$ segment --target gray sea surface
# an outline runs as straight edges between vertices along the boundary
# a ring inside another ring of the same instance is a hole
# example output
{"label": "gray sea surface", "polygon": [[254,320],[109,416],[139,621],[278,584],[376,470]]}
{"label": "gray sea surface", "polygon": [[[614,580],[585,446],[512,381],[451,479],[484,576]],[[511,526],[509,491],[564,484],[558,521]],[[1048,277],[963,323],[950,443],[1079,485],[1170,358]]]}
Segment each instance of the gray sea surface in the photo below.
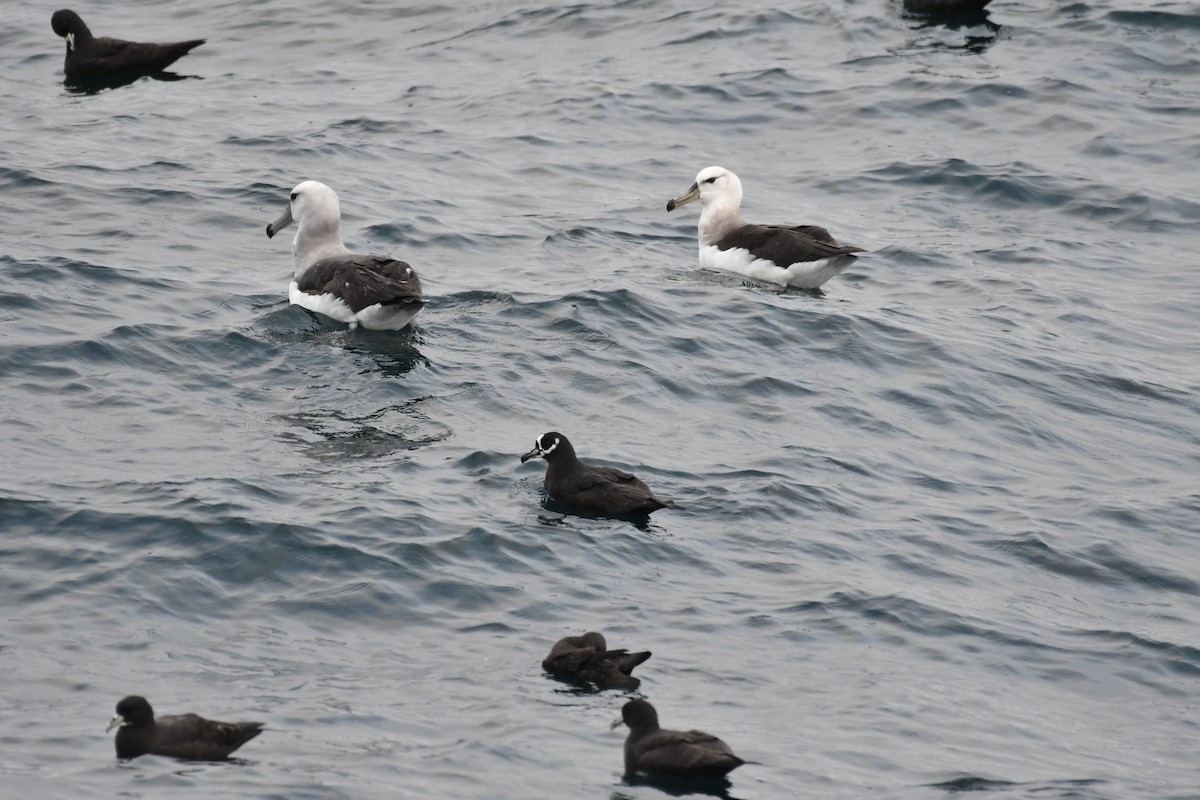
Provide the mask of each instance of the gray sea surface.
{"label": "gray sea surface", "polygon": [[[62,84],[63,43],[49,29],[53,5],[14,3],[0,35],[0,669],[0,794],[7,798],[663,798],[663,789],[622,778],[621,691],[591,692],[549,679],[539,662],[558,637],[597,628],[615,645],[654,651],[637,673],[666,726],[715,732],[746,760],[726,791],[733,798],[1200,798],[1200,7],[1195,2],[994,0],[986,17],[948,22],[908,16],[897,0],[809,0],[777,8],[746,2],[323,2],[96,2],[78,10],[96,34],[143,40],[209,39],[175,66],[182,80],[145,80],[88,94]],[[287,304],[291,232],[269,241],[263,231],[301,179],[323,180],[340,194],[347,246],[406,259],[421,275],[430,301],[411,332],[356,332]],[[869,253],[818,292],[782,290],[696,267],[696,206],[664,210],[711,163],[740,174],[749,221],[820,224]],[[544,463],[517,460],[547,430],[566,432],[585,459],[630,470],[683,507],[638,523],[564,515],[544,497]],[[122,695],[145,694],[160,712],[265,721],[268,729],[227,764],[117,759],[104,727]]]}

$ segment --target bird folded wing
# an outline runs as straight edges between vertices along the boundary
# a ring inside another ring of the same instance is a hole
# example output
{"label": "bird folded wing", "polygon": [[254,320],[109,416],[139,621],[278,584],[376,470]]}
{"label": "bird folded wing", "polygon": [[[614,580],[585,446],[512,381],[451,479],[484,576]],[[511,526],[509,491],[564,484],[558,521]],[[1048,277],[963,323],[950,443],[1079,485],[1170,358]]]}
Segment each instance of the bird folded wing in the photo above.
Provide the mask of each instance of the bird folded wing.
{"label": "bird folded wing", "polygon": [[[717,247],[722,250],[737,248],[747,249],[754,257],[768,260],[783,268],[795,263],[814,261],[857,252],[863,252],[862,248],[838,245],[826,230],[813,226],[800,226],[794,227],[759,225],[747,225],[730,234],[717,243]],[[803,229],[813,227],[825,236],[816,238]]]}
{"label": "bird folded wing", "polygon": [[[378,304],[389,305],[401,303],[408,304],[424,304],[419,283],[415,279],[402,281],[386,276],[379,271],[380,256],[355,256],[346,257],[331,257],[317,262],[306,270],[296,284],[300,291],[313,295],[333,294],[345,301],[355,313],[367,307]],[[409,268],[402,262],[387,260],[382,265],[394,274]]]}

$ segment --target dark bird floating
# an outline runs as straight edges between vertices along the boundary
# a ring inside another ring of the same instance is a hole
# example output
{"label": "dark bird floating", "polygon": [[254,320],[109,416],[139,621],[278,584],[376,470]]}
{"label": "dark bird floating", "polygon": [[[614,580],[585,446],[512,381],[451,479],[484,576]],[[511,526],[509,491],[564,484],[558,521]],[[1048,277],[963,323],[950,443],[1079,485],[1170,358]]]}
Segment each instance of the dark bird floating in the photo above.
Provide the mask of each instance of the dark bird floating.
{"label": "dark bird floating", "polygon": [[288,209],[265,229],[269,239],[294,222],[298,228],[293,244],[295,271],[289,290],[290,302],[349,325],[374,330],[397,330],[407,326],[424,305],[420,279],[406,262],[385,256],[352,254],[344,245],[340,233],[340,207],[337,194],[326,185],[312,180],[302,182],[291,191]]}
{"label": "dark bird floating", "polygon": [[633,669],[651,657],[651,653],[647,651],[631,653],[624,649],[608,650],[605,638],[599,632],[588,632],[582,635],[565,637],[557,642],[542,663],[543,669],[559,677],[592,683],[603,689],[611,688],[632,691],[639,687],[641,681],[631,675]]}
{"label": "dark bird floating", "polygon": [[147,754],[159,755],[189,760],[222,760],[262,732],[263,724],[256,722],[223,722],[207,720],[195,714],[171,715],[156,718],[148,700],[139,696],[127,696],[116,705],[116,715],[110,722],[105,732],[119,725],[115,740],[117,758],[130,759]]}
{"label": "dark bird floating", "polygon": [[161,72],[192,49],[204,43],[203,39],[163,44],[134,42],[105,37],[96,38],[77,13],[70,10],[60,10],[53,13],[51,22],[54,32],[65,39],[67,45],[64,72],[70,81],[108,80],[134,77]]}
{"label": "dark bird floating", "polygon": [[740,205],[743,193],[740,181],[734,173],[722,167],[712,166],[701,171],[688,192],[667,202],[667,212],[698,199],[703,207],[698,225],[699,263],[701,267],[736,273],[757,280],[798,288],[815,289],[851,265],[856,259],[853,253],[864,252],[863,248],[839,244],[823,227],[808,225],[793,226],[748,224],[740,220]]}
{"label": "dark bird floating", "polygon": [[572,445],[564,435],[556,432],[548,432],[538,437],[532,450],[521,457],[522,463],[541,456],[548,462],[544,483],[549,496],[574,511],[588,515],[614,517],[641,517],[663,508],[680,509],[673,501],[657,499],[647,486],[635,476],[615,468],[590,466],[579,460]]}
{"label": "dark bird floating", "polygon": [[728,745],[715,736],[698,731],[679,731],[660,728],[656,709],[646,700],[637,699],[627,702],[622,709],[622,718],[612,724],[613,729],[624,722],[630,730],[624,746],[625,771],[628,776],[637,773],[695,779],[719,779],[746,762],[734,754]]}
{"label": "dark bird floating", "polygon": [[904,0],[904,7],[907,11],[918,14],[951,16],[958,15],[973,15],[982,14],[985,8],[992,0]]}

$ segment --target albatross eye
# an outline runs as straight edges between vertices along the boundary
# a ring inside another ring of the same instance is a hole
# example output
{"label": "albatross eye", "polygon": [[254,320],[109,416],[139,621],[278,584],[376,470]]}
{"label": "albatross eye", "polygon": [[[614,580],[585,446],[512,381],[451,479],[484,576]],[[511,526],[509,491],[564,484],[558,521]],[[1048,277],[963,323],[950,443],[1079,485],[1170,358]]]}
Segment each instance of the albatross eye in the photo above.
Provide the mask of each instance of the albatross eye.
{"label": "albatross eye", "polygon": [[292,192],[290,195],[290,199],[294,201],[297,198],[298,194],[297,192]]}
{"label": "albatross eye", "polygon": [[718,176],[714,176],[704,181],[705,183],[712,184],[716,181]]}

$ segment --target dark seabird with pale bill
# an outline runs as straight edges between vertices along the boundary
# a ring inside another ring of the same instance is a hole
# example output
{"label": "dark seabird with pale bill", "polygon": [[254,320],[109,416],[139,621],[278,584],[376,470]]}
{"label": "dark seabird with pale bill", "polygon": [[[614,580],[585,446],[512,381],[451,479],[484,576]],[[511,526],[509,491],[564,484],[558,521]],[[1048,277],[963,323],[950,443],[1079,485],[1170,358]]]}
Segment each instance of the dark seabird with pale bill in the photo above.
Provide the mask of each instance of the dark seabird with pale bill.
{"label": "dark seabird with pale bill", "polygon": [[386,256],[353,254],[344,246],[340,232],[340,207],[337,194],[326,185],[312,180],[299,183],[291,192],[288,209],[265,229],[269,239],[294,222],[298,229],[293,242],[295,269],[289,292],[289,302],[338,321],[372,330],[398,330],[408,325],[425,304],[419,277],[406,262]]}
{"label": "dark seabird with pale bill", "polygon": [[116,715],[110,722],[106,731],[119,726],[115,739],[117,758],[130,759],[149,754],[188,760],[212,761],[225,759],[232,753],[262,732],[263,724],[258,722],[222,722],[205,719],[193,713],[156,717],[148,701],[141,696],[127,696],[116,705]]}
{"label": "dark seabird with pale bill", "polygon": [[938,15],[947,16],[981,15],[991,0],[904,0],[903,4],[905,9],[912,13],[934,16]]}
{"label": "dark seabird with pale bill", "polygon": [[544,484],[549,496],[577,513],[588,515],[611,517],[641,517],[663,508],[681,508],[672,501],[658,499],[642,481],[633,475],[615,468],[590,466],[578,458],[570,441],[562,433],[548,432],[537,438],[533,449],[521,457],[521,463],[540,457],[548,461]]}
{"label": "dark seabird with pale bill", "polygon": [[64,9],[54,12],[51,22],[53,31],[66,40],[66,54],[64,69],[67,78],[72,81],[108,80],[120,78],[128,78],[161,72],[191,50],[206,41],[201,39],[162,44],[133,42],[107,37],[95,37],[76,12]]}
{"label": "dark seabird with pale bill", "polygon": [[611,688],[632,691],[639,687],[641,681],[631,675],[633,669],[651,657],[651,653],[647,651],[631,653],[624,649],[609,650],[604,636],[598,632],[591,631],[581,635],[564,637],[556,643],[542,663],[544,669],[558,677],[592,683],[603,689]]}
{"label": "dark seabird with pale bill", "polygon": [[748,224],[740,220],[740,206],[743,194],[741,182],[733,172],[719,166],[710,166],[701,171],[686,194],[668,201],[667,212],[698,199],[703,206],[698,225],[699,263],[701,267],[736,273],[756,280],[803,289],[816,289],[856,261],[853,253],[864,252],[863,248],[839,244],[823,227],[808,225],[793,226]]}
{"label": "dark seabird with pale bill", "polygon": [[622,718],[613,722],[613,729],[623,723],[630,728],[624,747],[625,772],[628,776],[637,773],[695,779],[719,779],[746,762],[734,754],[728,745],[719,738],[700,731],[682,731],[662,729],[659,725],[657,711],[648,701],[634,698],[622,707]]}

